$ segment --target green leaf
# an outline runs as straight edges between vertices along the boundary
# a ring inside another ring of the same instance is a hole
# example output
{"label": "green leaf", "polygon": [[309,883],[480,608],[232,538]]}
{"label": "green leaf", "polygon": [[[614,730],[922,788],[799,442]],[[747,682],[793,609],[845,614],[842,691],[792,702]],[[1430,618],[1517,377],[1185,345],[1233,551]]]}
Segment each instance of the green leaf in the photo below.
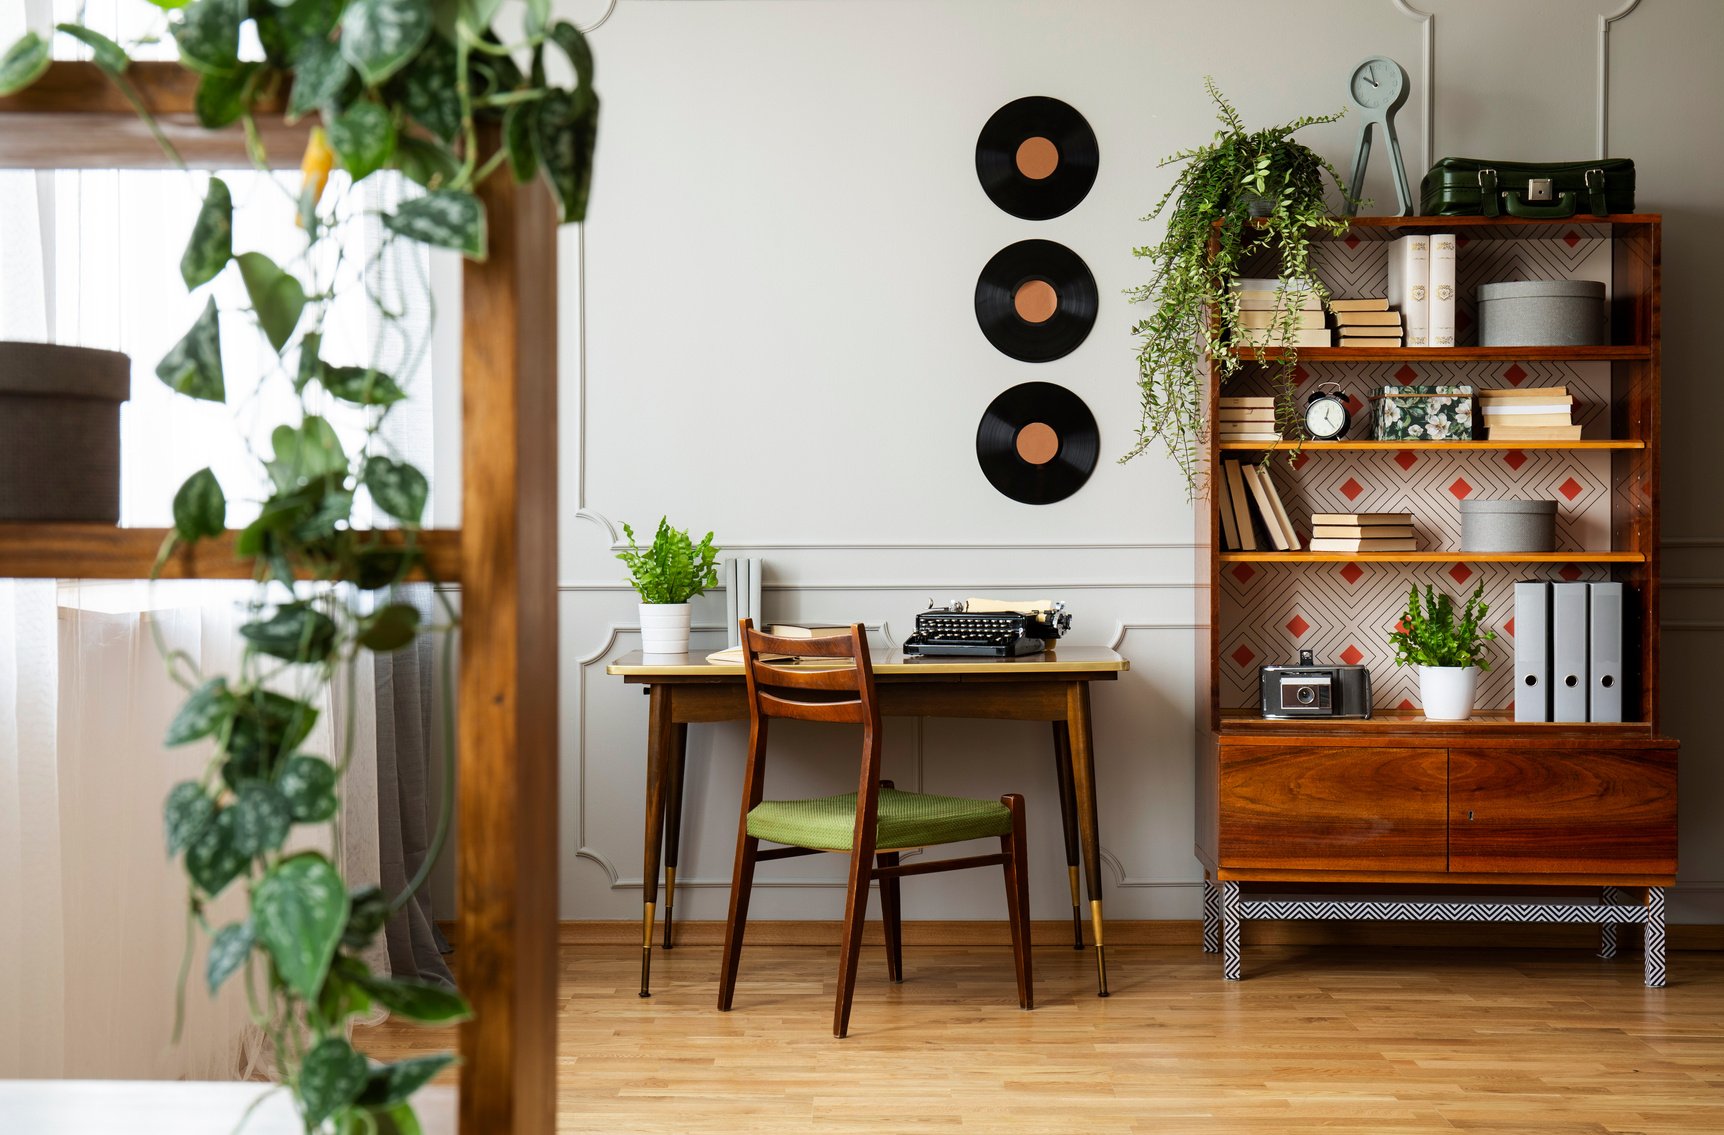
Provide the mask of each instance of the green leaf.
{"label": "green leaf", "polygon": [[446,146],[434,141],[409,135],[402,135],[398,139],[393,161],[395,167],[413,182],[427,189],[436,189],[446,184],[456,176],[460,168],[460,162]]}
{"label": "green leaf", "polygon": [[389,112],[378,103],[362,100],[351,105],[330,124],[328,133],[330,142],[342,166],[356,182],[388,164],[393,154],[396,143],[396,128]]}
{"label": "green leaf", "polygon": [[214,996],[226,979],[242,966],[255,944],[255,937],[250,922],[230,923],[223,927],[212,937],[206,960],[206,980],[210,994]]}
{"label": "green leaf", "polygon": [[184,8],[182,18],[171,25],[172,34],[178,46],[181,62],[190,69],[205,74],[232,72],[239,65],[239,31],[246,16],[244,0],[191,0]]}
{"label": "green leaf", "polygon": [[342,945],[353,951],[364,950],[384,926],[390,915],[388,898],[377,885],[368,885],[353,890],[350,895],[350,915],[342,937]]}
{"label": "green leaf", "polygon": [[357,642],[374,652],[383,653],[396,651],[412,643],[419,631],[420,615],[416,608],[408,604],[391,604],[360,620]]}
{"label": "green leaf", "polygon": [[209,897],[214,898],[247,867],[250,857],[239,850],[235,842],[236,810],[230,807],[217,813],[214,819],[188,847],[185,860],[186,869],[193,882]]}
{"label": "green leaf", "polygon": [[288,804],[276,787],[268,782],[253,780],[240,784],[232,810],[235,814],[233,837],[236,850],[251,857],[279,849],[285,841],[292,823]]}
{"label": "green leaf", "polygon": [[237,122],[248,107],[248,87],[261,64],[247,62],[239,65],[232,72],[203,74],[194,97],[194,108],[200,124],[207,129],[219,129]]}
{"label": "green leaf", "polygon": [[344,476],[348,467],[346,456],[332,427],[321,417],[307,415],[299,429],[284,425],[272,431],[273,459],[265,464],[273,482],[283,492],[294,490],[312,481]]}
{"label": "green leaf", "polygon": [[[268,871],[252,891],[252,916],[257,937],[271,956],[280,977],[287,986],[306,1000],[314,1000],[322,986],[348,915],[348,900],[338,872],[318,853],[305,853],[283,860]],[[312,1057],[307,1056],[306,1069],[311,1067]],[[351,1102],[351,1095],[341,1103]]]}
{"label": "green leaf", "polygon": [[393,232],[433,246],[460,251],[470,259],[484,260],[487,246],[484,207],[476,196],[463,190],[439,189],[405,202],[384,219],[385,226]]}
{"label": "green leaf", "polygon": [[501,4],[501,0],[458,0],[458,17],[461,23],[474,32],[481,33],[489,29],[492,21]]}
{"label": "green leaf", "polygon": [[547,181],[558,203],[560,219],[563,223],[584,222],[591,185],[592,166],[598,125],[599,105],[597,95],[590,88],[581,88],[574,93],[553,89],[541,103],[536,122],[537,151]]}
{"label": "green leaf", "polygon": [[319,377],[322,384],[336,398],[358,405],[389,405],[404,399],[407,395],[390,376],[373,368],[355,366],[325,367]]}
{"label": "green leaf", "polygon": [[212,470],[207,467],[191,475],[176,493],[172,505],[175,530],[182,541],[193,542],[201,538],[220,536],[225,529],[225,497],[219,483]]}
{"label": "green leaf", "polygon": [[364,482],[378,508],[390,516],[406,524],[415,525],[420,523],[428,496],[429,486],[423,474],[410,464],[394,461],[384,456],[373,456],[367,459],[364,469]]}
{"label": "green leaf", "polygon": [[230,190],[220,178],[212,176],[190,238],[181,259],[180,272],[189,291],[213,279],[232,257],[232,200]]}
{"label": "green leaf", "polygon": [[295,62],[308,43],[316,39],[328,40],[337,19],[342,0],[256,0],[252,1],[251,14],[267,58],[272,65],[285,70],[296,70]]}
{"label": "green leaf", "polygon": [[190,330],[168,353],[157,366],[156,373],[163,382],[177,392],[197,399],[218,402],[225,402],[224,375],[220,348],[218,311],[213,296]]}
{"label": "green leaf", "polygon": [[368,1074],[367,1062],[344,1038],[330,1037],[321,1041],[306,1054],[299,1071],[298,1094],[304,1108],[303,1117],[307,1130],[317,1129],[326,1119],[353,1103],[366,1085]]}
{"label": "green leaf", "polygon": [[457,79],[457,56],[455,47],[441,35],[432,35],[411,63],[397,75],[392,85],[392,100],[405,108],[409,116],[445,142],[452,142],[462,129],[461,105]]}
{"label": "green leaf", "polygon": [[280,606],[269,619],[246,624],[240,627],[240,632],[255,651],[291,662],[312,663],[326,661],[335,646],[336,626],[328,616],[306,603],[293,603]]}
{"label": "green leaf", "polygon": [[323,110],[327,119],[331,109],[336,105],[353,74],[352,69],[337,43],[322,37],[315,37],[305,41],[294,57],[294,80],[289,98],[287,120],[292,123],[313,110]]}
{"label": "green leaf", "polygon": [[525,21],[525,30],[529,38],[536,38],[544,33],[550,18],[551,0],[527,0],[527,11]]}
{"label": "green leaf", "polygon": [[379,85],[403,67],[421,48],[433,28],[430,0],[352,0],[342,15],[340,45],[343,54],[370,87]]}
{"label": "green leaf", "polygon": [[338,806],[335,790],[336,777],[333,767],[321,758],[308,755],[295,755],[284,762],[277,778],[276,788],[287,804],[291,818],[296,822],[319,823],[332,818]]}
{"label": "green leaf", "polygon": [[559,21],[549,28],[549,37],[563,52],[576,72],[577,91],[592,89],[594,75],[594,60],[590,46],[584,34],[574,25],[567,21]]}
{"label": "green leaf", "polygon": [[224,781],[235,790],[248,779],[271,779],[280,762],[294,751],[310,732],[319,715],[315,707],[268,690],[254,689],[245,698],[236,700],[236,714],[227,746],[229,759],[221,769]]}
{"label": "green leaf", "polygon": [[266,255],[256,252],[246,252],[235,257],[255,314],[267,338],[278,353],[284,349],[301,316],[306,303],[306,293],[297,278],[281,269]]}
{"label": "green leaf", "polygon": [[321,335],[317,332],[309,331],[300,339],[298,361],[294,384],[296,393],[301,391],[312,381],[318,377],[322,365],[319,355],[321,347]]}
{"label": "green leaf", "polygon": [[0,97],[12,95],[29,87],[46,72],[51,62],[51,44],[33,31],[29,31],[14,43],[0,59]]}
{"label": "green leaf", "polygon": [[121,75],[127,70],[130,60],[126,52],[118,43],[96,31],[75,23],[59,23],[55,29],[92,48],[94,62],[101,70],[110,75]]}
{"label": "green leaf", "polygon": [[535,101],[513,104],[506,110],[503,127],[504,141],[512,173],[517,183],[526,184],[536,175],[539,166],[536,137],[539,103]]}
{"label": "green leaf", "polygon": [[149,0],[153,5],[165,11],[175,10],[185,6],[188,0]]}
{"label": "green leaf", "polygon": [[188,780],[176,784],[169,794],[164,805],[164,826],[167,854],[171,858],[190,845],[204,830],[215,815],[215,803],[197,782]]}
{"label": "green leaf", "polygon": [[207,681],[195,690],[178,711],[170,724],[164,742],[168,746],[179,746],[215,733],[224,721],[235,713],[236,701],[229,691],[225,679],[218,677]]}
{"label": "green leaf", "polygon": [[362,1106],[374,1109],[385,1109],[406,1101],[440,1072],[454,1062],[454,1055],[447,1053],[439,1053],[408,1058],[392,1064],[378,1066],[371,1069],[366,1087],[357,1102]]}
{"label": "green leaf", "polygon": [[388,979],[369,977],[359,983],[377,1002],[404,1019],[423,1024],[448,1024],[467,1019],[471,1014],[470,1008],[460,994],[444,986],[415,979]]}
{"label": "green leaf", "polygon": [[384,1110],[372,1113],[379,1126],[379,1135],[423,1135],[423,1129],[411,1105],[404,1101]]}
{"label": "green leaf", "polygon": [[411,551],[398,548],[368,548],[359,552],[355,560],[353,574],[349,582],[362,590],[376,590],[403,581],[422,557],[416,549]]}
{"label": "green leaf", "polygon": [[354,495],[342,488],[329,488],[320,485],[307,488],[318,491],[314,507],[289,527],[288,534],[292,539],[305,545],[334,536],[342,522],[350,520]]}

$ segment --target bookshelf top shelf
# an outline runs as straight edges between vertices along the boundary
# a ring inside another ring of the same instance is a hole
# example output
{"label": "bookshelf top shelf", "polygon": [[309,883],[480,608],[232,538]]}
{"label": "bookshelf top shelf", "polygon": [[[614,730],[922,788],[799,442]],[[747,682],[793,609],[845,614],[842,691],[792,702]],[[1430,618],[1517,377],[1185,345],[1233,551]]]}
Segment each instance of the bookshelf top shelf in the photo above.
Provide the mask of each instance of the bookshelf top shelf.
{"label": "bookshelf top shelf", "polygon": [[1608,439],[1554,440],[1494,440],[1465,441],[1393,441],[1357,440],[1254,443],[1221,443],[1216,447],[1223,452],[1260,452],[1268,450],[1290,451],[1296,448],[1303,452],[1356,451],[1400,452],[1405,451],[1460,451],[1464,452],[1522,450],[1642,450],[1646,444],[1639,440]]}
{"label": "bookshelf top shelf", "polygon": [[[1577,361],[1645,361],[1653,357],[1650,346],[1600,346],[1411,348],[1407,347],[1304,347],[1297,351],[1298,360],[1305,362],[1380,361],[1416,361],[1429,363]],[[1234,347],[1233,355],[1249,362],[1273,362],[1282,359],[1282,348]]]}
{"label": "bookshelf top shelf", "polygon": [[1353,239],[1391,242],[1408,231],[1457,231],[1470,240],[1497,240],[1562,239],[1572,230],[1592,230],[1593,235],[1609,235],[1614,228],[1644,228],[1661,224],[1662,214],[1615,214],[1604,216],[1581,215],[1551,219],[1527,219],[1511,217],[1486,218],[1481,216],[1372,216],[1348,218],[1349,229],[1338,238],[1320,230],[1315,237],[1322,240]]}
{"label": "bookshelf top shelf", "polygon": [[1239,708],[1220,710],[1221,731],[1227,734],[1271,737],[1292,732],[1366,735],[1392,733],[1444,734],[1494,734],[1521,730],[1546,739],[1565,734],[1578,734],[1593,738],[1644,737],[1653,731],[1651,722],[1516,722],[1511,710],[1476,710],[1466,721],[1432,721],[1416,710],[1376,710],[1370,719],[1309,718],[1293,719],[1267,719],[1256,708]]}
{"label": "bookshelf top shelf", "polygon": [[1469,552],[1455,549],[1408,552],[1290,552],[1268,551],[1225,552],[1216,557],[1223,563],[1259,562],[1282,563],[1454,563],[1546,563],[1569,564],[1642,563],[1646,557],[1640,552],[1564,551],[1542,553],[1522,552],[1501,553]]}

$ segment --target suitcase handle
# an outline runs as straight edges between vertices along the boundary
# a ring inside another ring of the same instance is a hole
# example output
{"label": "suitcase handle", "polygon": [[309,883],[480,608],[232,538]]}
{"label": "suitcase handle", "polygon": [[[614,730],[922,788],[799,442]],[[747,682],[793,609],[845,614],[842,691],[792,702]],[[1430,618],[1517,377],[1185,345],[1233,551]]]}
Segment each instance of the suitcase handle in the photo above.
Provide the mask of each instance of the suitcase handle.
{"label": "suitcase handle", "polygon": [[1565,191],[1560,194],[1556,203],[1548,205],[1531,205],[1524,202],[1519,194],[1511,190],[1503,190],[1501,196],[1505,199],[1507,212],[1514,217],[1529,219],[1564,218],[1573,216],[1577,209],[1577,195],[1572,191]]}
{"label": "suitcase handle", "polygon": [[[1544,206],[1526,204],[1515,190],[1500,190],[1500,198],[1506,202],[1506,211],[1512,216],[1525,219],[1571,218],[1577,212],[1579,195],[1573,191],[1562,191],[1556,203]],[[1483,216],[1490,218],[1498,217],[1503,207],[1499,203],[1498,170],[1486,166],[1478,171],[1481,212]],[[1585,171],[1585,179],[1589,209],[1592,215],[1603,216],[1608,212],[1604,186],[1605,182],[1604,172],[1600,167]]]}

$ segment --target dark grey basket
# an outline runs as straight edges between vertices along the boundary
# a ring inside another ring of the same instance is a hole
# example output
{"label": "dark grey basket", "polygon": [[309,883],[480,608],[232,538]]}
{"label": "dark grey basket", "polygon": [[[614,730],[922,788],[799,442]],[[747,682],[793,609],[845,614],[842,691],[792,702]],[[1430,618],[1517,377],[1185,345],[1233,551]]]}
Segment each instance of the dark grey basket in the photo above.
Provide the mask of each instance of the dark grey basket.
{"label": "dark grey basket", "polygon": [[0,342],[0,520],[118,522],[120,490],[120,407],[130,394],[130,359],[120,352],[37,343]]}

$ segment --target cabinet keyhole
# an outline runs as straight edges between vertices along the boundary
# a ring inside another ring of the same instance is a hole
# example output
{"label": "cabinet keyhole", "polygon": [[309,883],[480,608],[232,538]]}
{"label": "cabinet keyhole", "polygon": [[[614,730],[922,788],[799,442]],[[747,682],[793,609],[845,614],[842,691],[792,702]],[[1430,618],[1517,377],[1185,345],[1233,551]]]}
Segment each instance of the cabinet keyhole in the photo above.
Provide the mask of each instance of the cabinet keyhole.
{"label": "cabinet keyhole", "polygon": [[1474,812],[1470,809],[1467,816],[1469,822],[1474,820]]}

